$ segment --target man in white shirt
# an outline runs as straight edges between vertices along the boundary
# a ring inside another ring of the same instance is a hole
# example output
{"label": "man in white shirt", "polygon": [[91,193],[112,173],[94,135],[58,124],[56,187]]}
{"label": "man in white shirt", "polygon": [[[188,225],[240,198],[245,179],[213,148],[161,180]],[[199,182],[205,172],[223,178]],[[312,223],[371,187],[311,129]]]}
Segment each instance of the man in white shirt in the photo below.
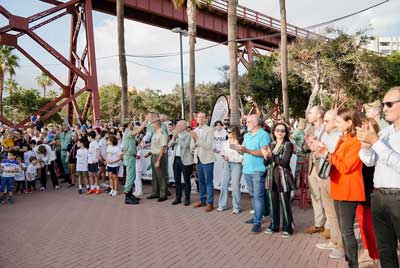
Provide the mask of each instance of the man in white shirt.
{"label": "man in white shirt", "polygon": [[363,128],[357,128],[357,135],[362,145],[360,152],[360,157],[364,164],[368,166],[375,166],[374,181],[375,190],[371,195],[371,206],[374,226],[381,266],[384,267],[399,267],[397,252],[398,240],[400,240],[400,87],[394,87],[388,91],[383,100],[383,110],[386,120],[392,124],[379,132],[379,134],[374,133],[372,126]]}
{"label": "man in white shirt", "polygon": [[206,117],[205,113],[200,112],[197,116],[198,127],[190,133],[192,137],[191,143],[191,147],[194,151],[194,162],[196,163],[199,180],[199,196],[200,200],[193,206],[196,208],[206,206],[205,212],[211,212],[214,208],[214,192],[213,175],[214,169],[215,155],[213,149],[214,132],[212,128],[206,125]]}

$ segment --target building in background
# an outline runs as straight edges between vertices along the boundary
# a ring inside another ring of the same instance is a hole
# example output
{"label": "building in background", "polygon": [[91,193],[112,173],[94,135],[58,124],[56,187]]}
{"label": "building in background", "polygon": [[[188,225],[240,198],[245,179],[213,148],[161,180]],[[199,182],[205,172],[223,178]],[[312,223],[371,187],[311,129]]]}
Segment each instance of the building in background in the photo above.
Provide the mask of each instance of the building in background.
{"label": "building in background", "polygon": [[400,36],[396,37],[380,37],[376,36],[373,40],[370,41],[366,48],[373,51],[377,52],[383,55],[389,55],[393,52],[396,51],[400,52]]}

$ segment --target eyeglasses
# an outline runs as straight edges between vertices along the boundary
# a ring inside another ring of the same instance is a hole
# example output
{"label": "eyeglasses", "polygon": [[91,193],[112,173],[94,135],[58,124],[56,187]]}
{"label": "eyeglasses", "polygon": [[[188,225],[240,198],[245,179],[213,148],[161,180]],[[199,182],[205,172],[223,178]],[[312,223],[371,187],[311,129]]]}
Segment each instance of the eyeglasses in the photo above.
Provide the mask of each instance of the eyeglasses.
{"label": "eyeglasses", "polygon": [[275,132],[286,133],[286,130],[284,129],[275,129]]}
{"label": "eyeglasses", "polygon": [[382,107],[387,106],[388,108],[392,108],[394,104],[398,103],[400,102],[400,98],[399,100],[388,102],[384,102],[382,103]]}

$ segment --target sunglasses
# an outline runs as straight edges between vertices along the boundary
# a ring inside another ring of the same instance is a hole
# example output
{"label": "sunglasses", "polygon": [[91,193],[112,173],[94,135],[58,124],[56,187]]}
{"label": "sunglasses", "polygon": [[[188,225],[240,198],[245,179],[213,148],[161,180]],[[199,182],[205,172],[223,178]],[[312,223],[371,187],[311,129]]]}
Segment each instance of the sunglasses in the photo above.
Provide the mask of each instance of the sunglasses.
{"label": "sunglasses", "polygon": [[392,108],[394,104],[398,103],[400,102],[400,98],[399,100],[388,102],[384,102],[382,103],[382,107],[387,106],[388,108]]}
{"label": "sunglasses", "polygon": [[286,130],[284,129],[275,129],[275,132],[286,133]]}

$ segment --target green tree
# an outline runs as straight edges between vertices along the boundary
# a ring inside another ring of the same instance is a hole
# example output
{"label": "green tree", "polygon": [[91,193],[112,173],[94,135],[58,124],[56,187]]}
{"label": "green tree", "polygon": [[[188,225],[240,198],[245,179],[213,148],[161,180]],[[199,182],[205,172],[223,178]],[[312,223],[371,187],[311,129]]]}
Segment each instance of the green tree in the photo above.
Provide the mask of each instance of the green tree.
{"label": "green tree", "polygon": [[17,89],[18,85],[18,83],[13,79],[11,78],[5,81],[5,87],[4,89],[10,94],[8,95],[12,95],[13,92]]}
{"label": "green tree", "polygon": [[[38,91],[35,89],[27,89],[20,87],[18,87],[14,90],[13,94],[4,99],[4,108],[5,114],[12,122],[16,123],[21,121],[48,103],[53,99],[40,97]],[[54,122],[61,123],[62,119],[59,113],[57,113],[47,120],[47,122]]]}
{"label": "green tree", "polygon": [[3,99],[4,81],[5,75],[7,72],[11,76],[15,74],[15,69],[19,67],[18,63],[19,59],[13,52],[14,48],[8,46],[2,45],[0,45],[0,115],[3,116]]}
{"label": "green tree", "polygon": [[53,82],[49,76],[48,76],[43,72],[38,76],[37,75],[36,80],[39,86],[39,87],[43,89],[43,97],[46,97],[46,93],[47,87],[51,86],[53,83]]}

